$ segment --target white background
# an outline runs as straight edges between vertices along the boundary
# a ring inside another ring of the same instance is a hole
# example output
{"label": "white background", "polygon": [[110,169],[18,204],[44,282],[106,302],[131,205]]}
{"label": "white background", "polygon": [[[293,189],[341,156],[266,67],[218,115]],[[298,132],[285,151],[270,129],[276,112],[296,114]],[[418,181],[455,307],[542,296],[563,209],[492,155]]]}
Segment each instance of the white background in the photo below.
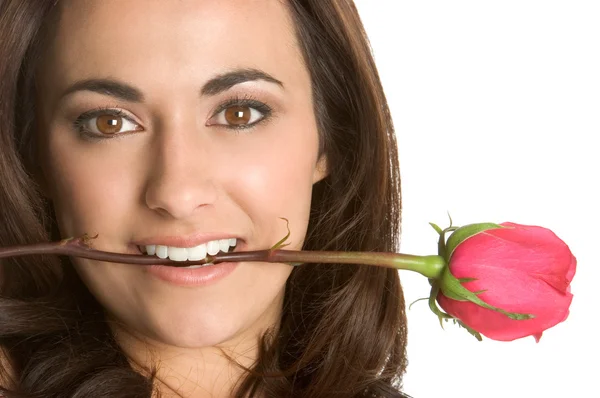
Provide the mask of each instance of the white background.
{"label": "white background", "polygon": [[[435,254],[437,235],[427,223],[431,221],[445,227],[449,211],[457,225],[486,221],[497,222],[507,221],[549,227],[569,245],[579,262],[572,288],[574,298],[568,320],[547,331],[537,345],[532,337],[508,343],[485,339],[481,343],[450,323],[443,331],[424,301],[414,305],[409,312],[409,368],[404,380],[405,391],[417,398],[458,397],[462,398],[581,397],[600,397],[597,386],[600,349],[596,304],[600,270],[598,251],[600,236],[600,177],[599,141],[600,121],[600,1],[519,1],[433,1],[355,0],[370,39],[394,119],[399,143],[403,193],[402,253]],[[430,287],[424,278],[404,271],[402,276],[407,302],[427,295]]]}

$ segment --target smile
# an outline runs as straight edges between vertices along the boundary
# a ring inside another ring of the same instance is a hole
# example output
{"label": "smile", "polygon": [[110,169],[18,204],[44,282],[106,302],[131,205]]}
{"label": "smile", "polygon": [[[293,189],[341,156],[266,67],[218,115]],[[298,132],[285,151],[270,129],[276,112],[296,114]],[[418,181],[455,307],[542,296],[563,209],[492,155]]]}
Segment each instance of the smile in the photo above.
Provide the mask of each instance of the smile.
{"label": "smile", "polygon": [[181,247],[161,245],[142,245],[138,247],[141,252],[148,255],[154,255],[162,259],[168,258],[173,261],[196,261],[205,259],[209,255],[215,255],[221,252],[226,253],[237,246],[237,238],[231,238],[208,241],[208,242],[191,247]]}

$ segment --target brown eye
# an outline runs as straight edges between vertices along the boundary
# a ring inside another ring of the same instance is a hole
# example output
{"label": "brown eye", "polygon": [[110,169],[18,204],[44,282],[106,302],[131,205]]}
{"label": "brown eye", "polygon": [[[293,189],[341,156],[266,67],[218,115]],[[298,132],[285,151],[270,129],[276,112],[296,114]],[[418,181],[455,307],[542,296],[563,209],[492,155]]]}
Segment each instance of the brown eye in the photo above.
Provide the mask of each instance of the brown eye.
{"label": "brown eye", "polygon": [[224,116],[227,124],[236,126],[248,124],[251,119],[252,115],[252,108],[245,106],[231,106],[225,110],[225,114]]}
{"label": "brown eye", "polygon": [[96,117],[96,128],[100,133],[108,135],[112,135],[118,133],[121,129],[123,125],[122,117],[113,115],[104,115]]}
{"label": "brown eye", "polygon": [[247,104],[243,102],[223,105],[207,122],[207,126],[215,126],[213,125],[225,126],[234,129],[242,129],[250,127],[260,122],[271,115],[271,109],[263,103],[257,101],[253,101]]}
{"label": "brown eye", "polygon": [[143,128],[124,112],[118,109],[100,109],[87,112],[79,116],[74,123],[74,127],[82,134],[99,138],[111,138],[118,135],[129,132],[143,131]]}

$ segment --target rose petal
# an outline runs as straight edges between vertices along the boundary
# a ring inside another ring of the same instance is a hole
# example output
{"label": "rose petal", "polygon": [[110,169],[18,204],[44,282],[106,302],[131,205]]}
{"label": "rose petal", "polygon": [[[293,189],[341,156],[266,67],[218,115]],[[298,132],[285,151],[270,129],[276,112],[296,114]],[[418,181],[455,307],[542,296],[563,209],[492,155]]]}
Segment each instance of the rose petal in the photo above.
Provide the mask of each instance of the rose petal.
{"label": "rose petal", "polygon": [[518,226],[510,223],[502,223],[513,228],[489,230],[476,235],[462,242],[455,250],[450,262],[451,272],[458,277],[479,277],[477,268],[486,268],[484,275],[488,273],[490,268],[496,268],[504,270],[513,270],[522,274],[522,278],[532,276],[543,280],[558,290],[564,293],[573,277],[576,266],[576,260],[567,246],[553,232],[541,227]]}
{"label": "rose petal", "polygon": [[462,302],[450,299],[440,294],[438,297],[438,301],[441,307],[448,313],[461,320],[468,326],[474,329],[490,339],[502,341],[511,341],[520,338],[530,336],[540,336],[543,331],[565,320],[568,315],[568,307],[572,299],[572,295],[566,294],[563,302],[550,304],[551,311],[536,314],[536,318],[525,320],[512,320],[505,315],[492,310],[487,309],[470,302]]}

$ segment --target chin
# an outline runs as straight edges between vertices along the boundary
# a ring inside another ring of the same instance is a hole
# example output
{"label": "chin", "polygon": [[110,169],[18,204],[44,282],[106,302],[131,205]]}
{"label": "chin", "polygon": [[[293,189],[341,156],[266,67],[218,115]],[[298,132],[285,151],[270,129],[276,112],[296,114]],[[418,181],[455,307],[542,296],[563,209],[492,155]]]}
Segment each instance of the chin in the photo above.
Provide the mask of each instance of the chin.
{"label": "chin", "polygon": [[238,342],[243,334],[245,339],[250,337],[251,331],[240,322],[241,318],[233,319],[227,319],[224,313],[220,314],[204,314],[198,319],[194,320],[192,315],[188,314],[176,319],[165,316],[161,317],[162,322],[160,324],[146,325],[146,330],[143,334],[148,336],[163,344],[183,348],[202,348],[222,345],[226,346],[228,342]]}

